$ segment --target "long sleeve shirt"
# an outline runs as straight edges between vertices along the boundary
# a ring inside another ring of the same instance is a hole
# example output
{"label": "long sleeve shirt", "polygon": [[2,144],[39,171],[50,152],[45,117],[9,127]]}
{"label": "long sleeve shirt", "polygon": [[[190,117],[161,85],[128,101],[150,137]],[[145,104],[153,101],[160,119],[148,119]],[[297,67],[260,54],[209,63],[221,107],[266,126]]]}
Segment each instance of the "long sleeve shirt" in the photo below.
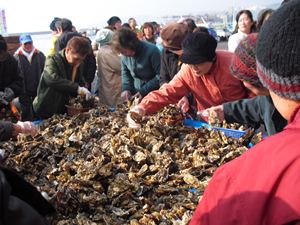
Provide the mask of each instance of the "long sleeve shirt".
{"label": "long sleeve shirt", "polygon": [[233,77],[230,72],[229,67],[230,66],[233,54],[227,51],[217,51],[217,59],[211,68],[209,73],[201,76],[196,76],[189,65],[184,64],[178,73],[170,82],[165,84],[158,90],[152,92],[145,97],[139,105],[144,108],[148,114],[155,113],[165,106],[176,103],[184,96],[189,93],[192,93],[196,103],[197,110],[201,110],[227,102],[247,97],[247,91],[240,81]]}
{"label": "long sleeve shirt", "polygon": [[271,136],[265,139],[234,160],[222,166],[215,172],[200,201],[194,213],[191,221],[188,225],[231,225],[235,224],[244,225],[257,225],[255,224],[276,225],[300,224],[300,181],[299,177],[300,163],[299,139],[300,129],[300,111],[298,107],[289,123],[282,132]]}
{"label": "long sleeve shirt", "polygon": [[160,57],[160,53],[156,46],[150,43],[144,42],[145,41],[140,41],[137,48],[136,53],[134,57],[122,56],[121,63],[122,85],[122,91],[130,91],[132,95],[138,92],[143,96],[147,95],[150,92],[159,88],[160,66],[161,61]]}

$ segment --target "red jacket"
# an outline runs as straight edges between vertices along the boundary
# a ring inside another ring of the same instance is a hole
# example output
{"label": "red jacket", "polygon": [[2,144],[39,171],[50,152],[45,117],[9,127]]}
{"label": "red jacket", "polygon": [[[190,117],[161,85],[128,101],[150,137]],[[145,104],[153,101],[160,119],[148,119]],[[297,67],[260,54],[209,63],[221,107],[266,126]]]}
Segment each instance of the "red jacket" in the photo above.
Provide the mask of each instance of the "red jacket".
{"label": "red jacket", "polygon": [[167,105],[176,103],[184,96],[191,92],[194,96],[197,105],[197,109],[201,110],[227,102],[247,97],[247,91],[241,82],[231,75],[229,68],[232,59],[233,53],[225,51],[217,51],[217,59],[209,73],[197,78],[189,65],[184,64],[181,69],[169,83],[163,85],[159,90],[153,91],[144,98],[140,104],[146,111],[149,114],[156,112]]}
{"label": "red jacket", "polygon": [[296,111],[293,118],[283,131],[264,140],[238,158],[224,165],[217,170],[205,191],[203,197],[198,205],[191,221],[189,225],[220,225],[238,224],[257,225],[263,224],[268,225],[300,224],[300,120],[300,106]]}

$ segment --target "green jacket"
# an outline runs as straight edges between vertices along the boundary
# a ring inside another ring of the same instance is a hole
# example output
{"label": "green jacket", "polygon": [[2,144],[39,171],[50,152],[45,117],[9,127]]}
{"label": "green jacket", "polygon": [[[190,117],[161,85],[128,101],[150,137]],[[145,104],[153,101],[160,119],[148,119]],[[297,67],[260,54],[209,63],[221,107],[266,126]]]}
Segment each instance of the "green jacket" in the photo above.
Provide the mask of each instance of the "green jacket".
{"label": "green jacket", "polygon": [[160,53],[158,49],[155,45],[143,41],[139,41],[135,57],[122,56],[121,62],[122,74],[122,91],[128,90],[133,94],[139,92],[143,96],[147,95],[150,92],[159,88],[160,66]]}
{"label": "green jacket", "polygon": [[77,96],[77,90],[79,85],[83,85],[82,72],[83,72],[82,65],[79,68],[76,75],[75,82],[71,81],[72,71],[72,67],[67,61],[65,57],[65,50],[63,50],[58,53],[54,55],[47,58],[45,63],[45,67],[40,80],[37,91],[37,96],[33,102],[33,108],[38,117],[43,118],[48,118],[55,114],[62,114],[66,112],[66,108],[65,105],[67,105],[71,96]]}

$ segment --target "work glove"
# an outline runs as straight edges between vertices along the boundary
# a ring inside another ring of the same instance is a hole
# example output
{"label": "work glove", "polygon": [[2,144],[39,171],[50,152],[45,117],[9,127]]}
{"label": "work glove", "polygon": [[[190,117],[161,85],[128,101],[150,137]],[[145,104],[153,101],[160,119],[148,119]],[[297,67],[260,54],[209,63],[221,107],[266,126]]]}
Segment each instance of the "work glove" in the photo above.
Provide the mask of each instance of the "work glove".
{"label": "work glove", "polygon": [[10,88],[5,88],[4,91],[4,98],[7,102],[11,102],[14,98],[14,93],[12,89]]}
{"label": "work glove", "polygon": [[24,122],[18,121],[17,124],[20,128],[21,133],[28,134],[32,135],[30,136],[35,136],[37,134],[38,130],[37,126],[35,126],[32,122],[28,121]]}
{"label": "work glove", "polygon": [[86,100],[89,100],[91,97],[92,96],[90,91],[86,88],[85,87],[81,87],[79,86],[77,90],[78,95],[81,95],[86,97]]}
{"label": "work glove", "polygon": [[145,109],[138,105],[136,106],[135,106],[131,109],[130,110],[127,115],[126,119],[129,127],[131,128],[138,129],[141,127],[140,123],[142,122],[142,118],[146,113]]}
{"label": "work glove", "polygon": [[122,92],[121,95],[121,100],[122,102],[126,102],[130,100],[131,96],[131,92],[127,90],[126,90]]}

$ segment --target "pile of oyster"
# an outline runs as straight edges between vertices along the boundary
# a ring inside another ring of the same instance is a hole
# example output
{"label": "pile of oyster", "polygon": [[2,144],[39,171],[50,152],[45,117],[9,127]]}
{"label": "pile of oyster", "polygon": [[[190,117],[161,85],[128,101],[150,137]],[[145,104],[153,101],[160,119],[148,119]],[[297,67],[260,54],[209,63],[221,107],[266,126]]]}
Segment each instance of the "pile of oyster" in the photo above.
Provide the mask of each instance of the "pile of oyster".
{"label": "pile of oyster", "polygon": [[128,108],[122,105],[112,112],[106,108],[101,106],[88,112],[70,117],[66,115],[53,117],[43,122],[40,128],[40,134],[33,138],[29,136],[19,136],[18,142],[8,142],[0,144],[0,148],[6,149],[5,165],[16,170],[28,181],[38,188],[43,194],[56,208],[57,213],[51,224],[129,224],[133,225],[142,224],[187,224],[191,217],[203,192],[214,172],[220,165],[233,159],[247,150],[247,140],[243,137],[239,139],[232,139],[219,132],[209,130],[204,127],[197,129],[183,126],[181,113],[172,106],[166,108],[155,115],[143,119],[141,129],[135,130],[128,128],[125,119]]}

